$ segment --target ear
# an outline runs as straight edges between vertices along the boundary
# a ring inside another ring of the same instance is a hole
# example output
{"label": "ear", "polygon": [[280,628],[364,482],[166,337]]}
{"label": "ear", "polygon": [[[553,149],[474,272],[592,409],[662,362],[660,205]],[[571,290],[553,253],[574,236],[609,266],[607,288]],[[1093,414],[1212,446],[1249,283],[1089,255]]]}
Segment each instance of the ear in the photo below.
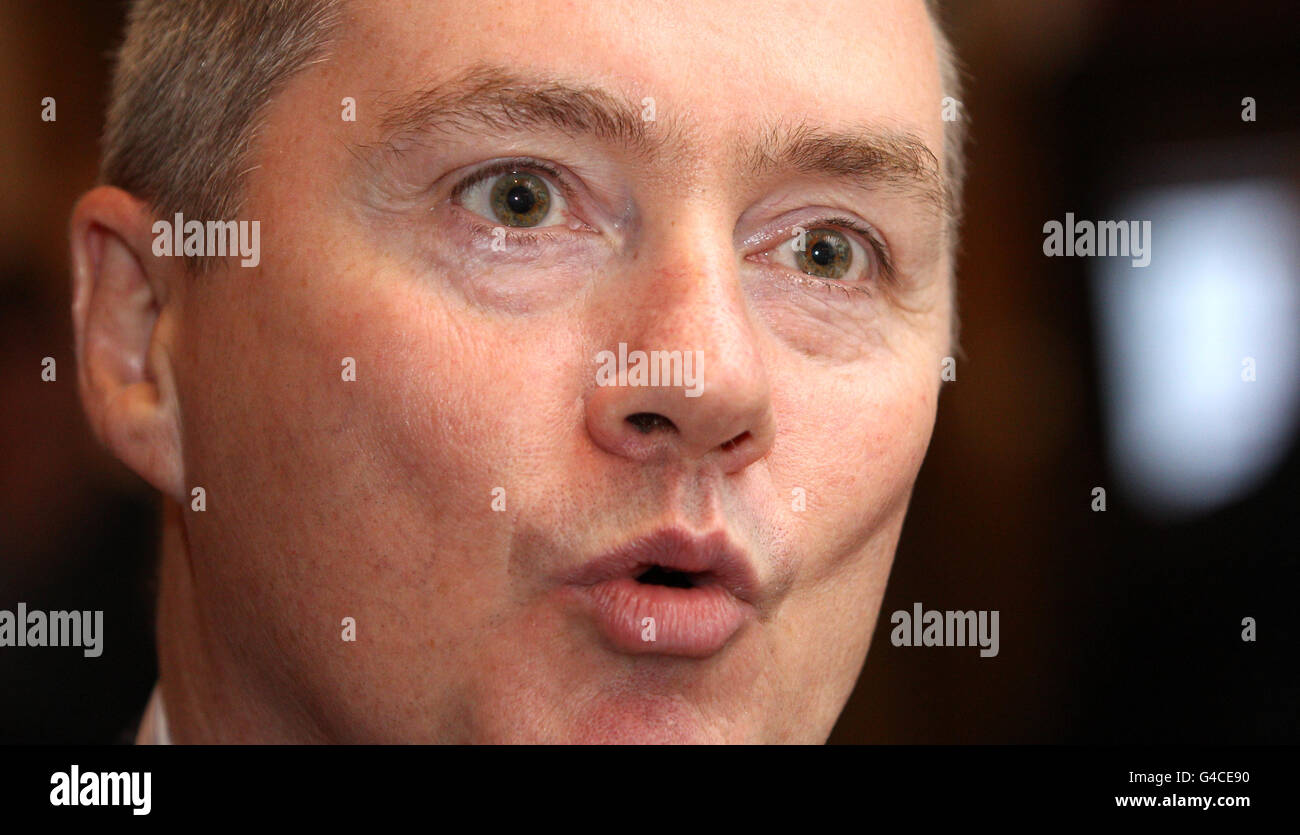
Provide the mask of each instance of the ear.
{"label": "ear", "polygon": [[155,257],[152,248],[154,216],[145,203],[117,188],[99,186],[83,196],[74,207],[71,223],[71,250],[73,274],[73,312],[79,385],[84,409],[99,440],[131,469],[172,499],[184,503],[186,495],[180,431],[180,415],[170,360],[177,307],[173,298],[185,273],[182,259]]}

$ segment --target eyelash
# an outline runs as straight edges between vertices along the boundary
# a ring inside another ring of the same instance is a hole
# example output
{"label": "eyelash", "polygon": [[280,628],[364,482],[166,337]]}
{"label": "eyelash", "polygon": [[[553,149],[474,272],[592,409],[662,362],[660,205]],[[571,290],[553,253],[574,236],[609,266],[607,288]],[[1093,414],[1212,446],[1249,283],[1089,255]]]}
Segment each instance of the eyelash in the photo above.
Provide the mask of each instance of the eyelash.
{"label": "eyelash", "polygon": [[[460,200],[468,189],[498,175],[521,170],[545,176],[562,191],[567,202],[572,200],[573,190],[568,184],[564,175],[554,166],[532,158],[513,158],[493,162],[464,177],[452,189],[449,200],[461,206]],[[889,249],[870,226],[846,217],[836,216],[798,224],[808,229],[829,227],[850,231],[863,240],[878,266],[879,279],[887,283],[895,281],[895,270]],[[847,299],[854,292],[871,296],[870,287],[865,282],[856,284],[799,273],[798,278],[828,292],[843,292]],[[516,243],[535,244],[555,239],[557,233],[545,232],[521,232],[506,228],[506,239]],[[496,227],[475,223],[487,231]]]}
{"label": "eyelash", "polygon": [[497,160],[466,176],[454,186],[450,195],[453,200],[459,199],[467,189],[497,175],[524,169],[532,169],[532,173],[541,173],[552,179],[566,191],[570,191],[564,186],[564,177],[556,168],[540,161],[527,158]]}

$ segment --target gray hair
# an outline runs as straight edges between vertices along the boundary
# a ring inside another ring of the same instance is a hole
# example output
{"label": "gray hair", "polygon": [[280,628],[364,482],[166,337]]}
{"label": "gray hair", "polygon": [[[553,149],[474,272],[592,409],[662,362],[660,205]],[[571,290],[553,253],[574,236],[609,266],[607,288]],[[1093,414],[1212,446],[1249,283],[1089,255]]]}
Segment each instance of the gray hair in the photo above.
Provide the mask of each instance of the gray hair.
{"label": "gray hair", "polygon": [[955,120],[944,122],[944,158],[943,163],[950,195],[954,224],[960,219],[966,170],[965,148],[968,128],[966,110],[962,102],[963,90],[962,68],[945,29],[942,5],[943,0],[926,0],[932,24],[940,73],[941,91],[944,98],[952,97],[957,103]]}
{"label": "gray hair", "polygon": [[[147,201],[159,217],[181,212],[193,219],[231,219],[238,214],[242,201],[242,176],[251,167],[250,153],[271,98],[291,77],[322,57],[338,26],[342,2],[334,0],[134,0],[128,14],[125,39],[118,53],[104,135],[100,178]],[[212,259],[200,259],[190,267],[200,270]]]}

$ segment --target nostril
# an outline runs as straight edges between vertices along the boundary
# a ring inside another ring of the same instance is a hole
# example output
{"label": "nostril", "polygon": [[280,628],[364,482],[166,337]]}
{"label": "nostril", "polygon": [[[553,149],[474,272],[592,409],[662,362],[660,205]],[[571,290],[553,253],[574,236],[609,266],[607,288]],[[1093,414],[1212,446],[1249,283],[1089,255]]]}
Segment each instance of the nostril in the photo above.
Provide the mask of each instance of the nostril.
{"label": "nostril", "polygon": [[625,419],[643,434],[649,434],[659,429],[676,430],[675,426],[671,420],[661,415],[654,413],[635,413]]}
{"label": "nostril", "polygon": [[745,431],[721,445],[721,449],[728,452],[734,450],[747,441],[750,437],[750,431]]}

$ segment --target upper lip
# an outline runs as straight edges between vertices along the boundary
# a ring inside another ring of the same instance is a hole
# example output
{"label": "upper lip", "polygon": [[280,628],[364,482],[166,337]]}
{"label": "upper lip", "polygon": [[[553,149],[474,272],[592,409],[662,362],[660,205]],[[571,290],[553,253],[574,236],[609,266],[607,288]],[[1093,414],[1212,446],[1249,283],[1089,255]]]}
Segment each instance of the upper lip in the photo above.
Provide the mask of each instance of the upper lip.
{"label": "upper lip", "polygon": [[722,531],[705,534],[695,534],[680,528],[666,528],[631,540],[585,563],[566,577],[566,582],[576,585],[592,585],[610,580],[628,577],[634,578],[653,566],[689,574],[696,585],[717,584],[742,601],[754,603],[758,592],[759,582],[756,570],[743,551]]}

